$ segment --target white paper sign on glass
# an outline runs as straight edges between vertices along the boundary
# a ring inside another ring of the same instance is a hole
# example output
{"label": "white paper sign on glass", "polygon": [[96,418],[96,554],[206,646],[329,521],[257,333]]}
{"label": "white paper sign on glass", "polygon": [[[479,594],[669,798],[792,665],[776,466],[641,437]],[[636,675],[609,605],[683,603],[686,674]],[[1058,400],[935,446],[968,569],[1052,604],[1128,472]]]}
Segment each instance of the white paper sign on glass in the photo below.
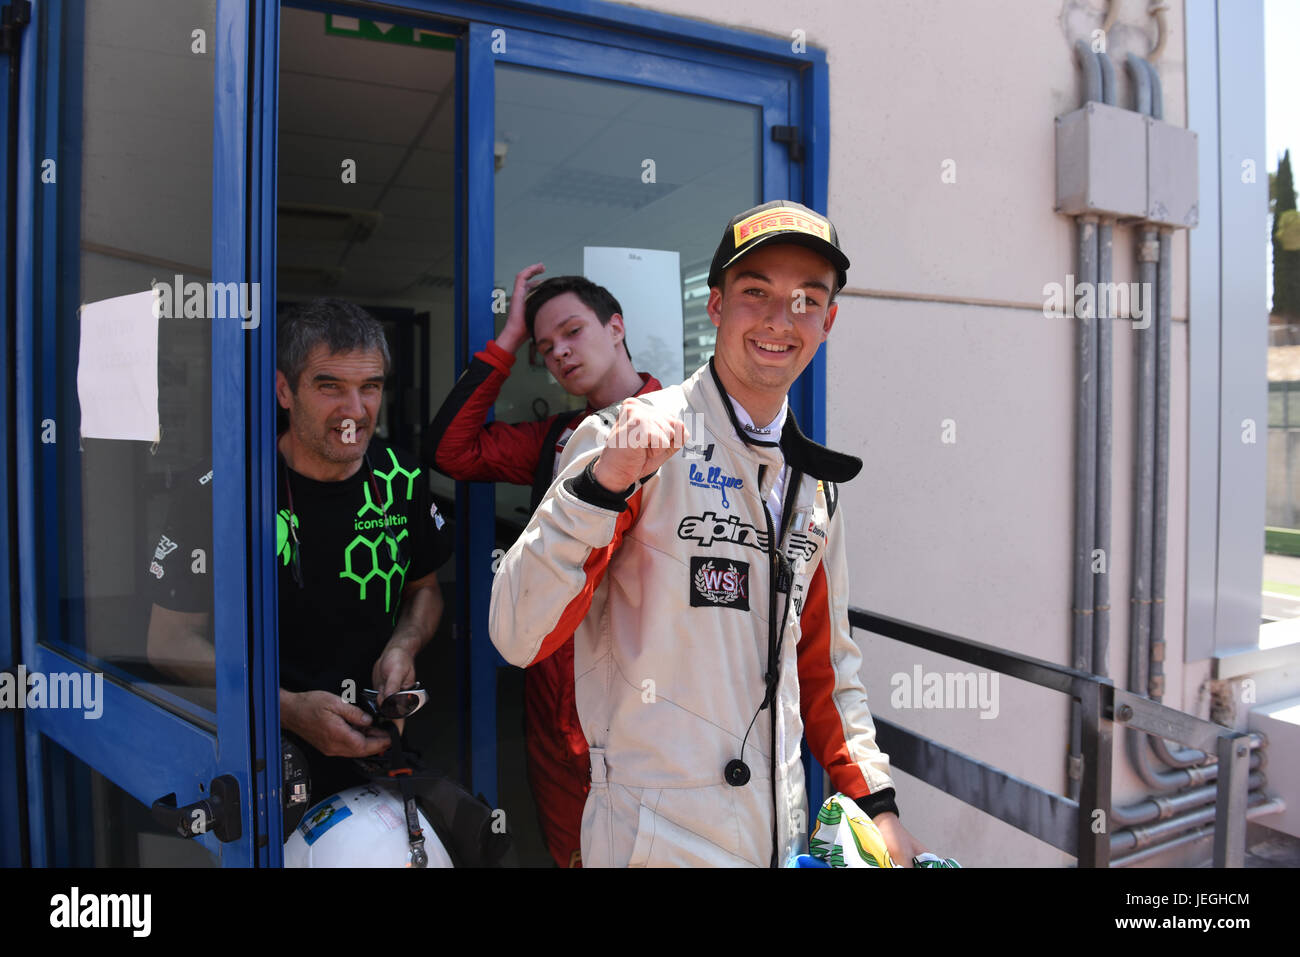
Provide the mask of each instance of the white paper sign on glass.
{"label": "white paper sign on glass", "polygon": [[683,319],[683,292],[681,283],[680,256],[677,251],[607,247],[584,247],[584,276],[609,290],[622,306],[628,345],[636,370],[653,374],[665,386],[674,385],[684,380]]}
{"label": "white paper sign on glass", "polygon": [[156,441],[160,438],[158,403],[158,318],[153,314],[154,296],[151,290],[83,305],[80,310],[80,340],[77,381],[81,417],[80,432],[84,438]]}

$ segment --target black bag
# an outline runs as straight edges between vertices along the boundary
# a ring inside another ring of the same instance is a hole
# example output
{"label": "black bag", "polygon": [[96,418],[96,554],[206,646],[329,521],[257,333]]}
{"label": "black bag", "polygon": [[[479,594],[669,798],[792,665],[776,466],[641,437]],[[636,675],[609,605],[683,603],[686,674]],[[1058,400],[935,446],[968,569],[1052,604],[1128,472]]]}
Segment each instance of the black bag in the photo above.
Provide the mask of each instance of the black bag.
{"label": "black bag", "polygon": [[481,796],[474,796],[450,777],[436,772],[425,771],[411,777],[417,802],[457,867],[518,867],[517,854],[505,823],[504,811],[492,809]]}
{"label": "black bag", "polygon": [[399,787],[404,800],[414,798],[457,868],[484,867],[518,867],[517,854],[502,811],[492,808],[481,795],[476,797],[447,774],[422,766],[418,753],[404,750],[395,727],[387,725],[394,746],[376,759],[359,759],[354,762],[371,783]]}

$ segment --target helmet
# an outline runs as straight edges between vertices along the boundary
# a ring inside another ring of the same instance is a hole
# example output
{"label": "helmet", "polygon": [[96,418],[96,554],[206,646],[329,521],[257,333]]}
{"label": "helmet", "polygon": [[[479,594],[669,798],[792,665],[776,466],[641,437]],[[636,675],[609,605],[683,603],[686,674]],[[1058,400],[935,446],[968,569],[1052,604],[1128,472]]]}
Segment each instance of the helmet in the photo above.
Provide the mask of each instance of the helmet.
{"label": "helmet", "polygon": [[[400,794],[384,786],[371,784],[346,789],[312,806],[284,844],[284,863],[286,867],[400,867],[409,865],[410,855],[404,800]],[[451,859],[422,810],[417,811],[429,867],[453,867]]]}

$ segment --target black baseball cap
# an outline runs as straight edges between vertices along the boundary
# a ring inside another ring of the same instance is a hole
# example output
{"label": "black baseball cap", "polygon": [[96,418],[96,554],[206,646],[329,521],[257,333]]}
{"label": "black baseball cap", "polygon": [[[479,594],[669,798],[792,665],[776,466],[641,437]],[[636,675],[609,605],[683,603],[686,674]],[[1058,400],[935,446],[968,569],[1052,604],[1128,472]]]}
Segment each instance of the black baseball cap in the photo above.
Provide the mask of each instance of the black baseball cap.
{"label": "black baseball cap", "polygon": [[721,285],[724,272],[744,256],[762,246],[773,243],[791,243],[804,246],[826,257],[836,269],[837,280],[836,293],[846,285],[849,261],[839,247],[836,230],[827,218],[800,204],[789,200],[776,200],[752,208],[733,217],[728,224],[712,261],[707,284],[712,287]]}

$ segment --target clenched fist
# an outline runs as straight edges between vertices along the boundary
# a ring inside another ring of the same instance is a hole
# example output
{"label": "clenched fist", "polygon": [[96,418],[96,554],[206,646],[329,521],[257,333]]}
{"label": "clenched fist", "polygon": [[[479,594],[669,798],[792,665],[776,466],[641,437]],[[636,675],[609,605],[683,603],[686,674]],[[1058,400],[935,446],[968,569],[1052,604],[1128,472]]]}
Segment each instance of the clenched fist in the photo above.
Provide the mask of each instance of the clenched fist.
{"label": "clenched fist", "polygon": [[593,467],[593,475],[599,484],[610,492],[619,493],[640,479],[651,474],[688,442],[690,437],[682,421],[642,401],[633,398],[623,401],[615,426],[607,438],[605,446]]}

